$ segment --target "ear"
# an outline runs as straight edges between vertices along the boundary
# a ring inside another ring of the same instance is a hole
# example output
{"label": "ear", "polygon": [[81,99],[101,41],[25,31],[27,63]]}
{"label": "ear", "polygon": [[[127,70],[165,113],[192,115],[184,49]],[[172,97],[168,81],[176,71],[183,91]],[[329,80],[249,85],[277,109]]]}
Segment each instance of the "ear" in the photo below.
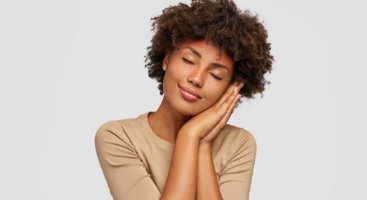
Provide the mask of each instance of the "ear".
{"label": "ear", "polygon": [[162,68],[165,72],[166,70],[166,69],[168,65],[170,56],[168,55],[170,54],[166,54],[162,63]]}

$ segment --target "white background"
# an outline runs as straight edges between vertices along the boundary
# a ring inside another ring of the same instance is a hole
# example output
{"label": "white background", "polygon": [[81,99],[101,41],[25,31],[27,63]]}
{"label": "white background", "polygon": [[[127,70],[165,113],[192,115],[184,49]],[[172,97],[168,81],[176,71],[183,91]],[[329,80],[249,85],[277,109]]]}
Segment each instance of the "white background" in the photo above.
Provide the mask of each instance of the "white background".
{"label": "white background", "polygon": [[[150,17],[157,16],[164,7],[179,2],[171,0],[131,1],[101,0],[60,0],[56,1],[36,0],[2,0],[0,6],[0,199],[8,200],[19,199],[52,200],[111,199],[107,186],[95,154],[94,135],[97,128],[107,120],[135,117],[143,112],[156,110],[161,98],[155,81],[150,79],[144,66],[144,56],[151,37]],[[366,123],[366,44],[366,13],[361,1],[354,0],[342,3],[329,0],[287,1],[278,0],[238,1],[239,8],[251,10],[259,14],[269,32],[269,40],[272,44],[272,52],[275,57],[274,70],[267,78],[273,83],[267,87],[262,98],[243,102],[233,114],[230,123],[246,128],[257,138],[258,150],[250,197],[254,200],[276,199],[285,200],[367,200]]]}

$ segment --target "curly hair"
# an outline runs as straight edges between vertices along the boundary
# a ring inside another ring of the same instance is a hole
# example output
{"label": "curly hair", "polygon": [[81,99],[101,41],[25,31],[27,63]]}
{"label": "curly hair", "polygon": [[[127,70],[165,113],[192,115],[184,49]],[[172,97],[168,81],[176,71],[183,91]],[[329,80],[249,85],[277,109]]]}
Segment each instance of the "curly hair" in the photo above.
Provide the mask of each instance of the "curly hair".
{"label": "curly hair", "polygon": [[229,56],[233,58],[235,70],[231,81],[237,81],[245,83],[240,92],[241,97],[254,98],[255,93],[260,93],[262,97],[265,85],[271,83],[264,78],[267,72],[271,72],[272,68],[273,56],[270,54],[271,44],[267,42],[268,35],[266,30],[256,15],[247,10],[242,11],[238,9],[235,3],[230,0],[192,0],[190,6],[183,3],[163,9],[162,14],[153,18],[152,29],[155,33],[151,41],[151,45],[147,49],[147,53],[145,57],[145,66],[148,70],[149,77],[157,80],[161,96],[163,93],[163,86],[162,84],[165,73],[162,68],[162,64],[166,53],[172,51],[182,43],[188,40],[199,40],[204,39],[219,48],[221,52],[226,52]]}

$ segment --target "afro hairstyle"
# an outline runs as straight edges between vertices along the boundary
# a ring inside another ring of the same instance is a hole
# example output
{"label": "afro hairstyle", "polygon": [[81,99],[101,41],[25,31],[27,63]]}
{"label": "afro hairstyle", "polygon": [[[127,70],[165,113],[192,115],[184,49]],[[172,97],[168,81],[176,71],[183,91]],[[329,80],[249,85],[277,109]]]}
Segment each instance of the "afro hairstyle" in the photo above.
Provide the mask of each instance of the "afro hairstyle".
{"label": "afro hairstyle", "polygon": [[166,54],[171,52],[183,42],[190,40],[200,40],[205,39],[207,42],[219,47],[221,52],[226,52],[234,61],[234,72],[231,80],[245,83],[240,91],[241,97],[254,98],[255,93],[260,93],[262,97],[265,85],[271,83],[265,79],[265,74],[272,71],[272,63],[274,59],[270,52],[271,48],[271,44],[267,42],[268,35],[267,31],[257,15],[253,14],[248,10],[241,11],[232,0],[192,0],[190,5],[182,3],[165,8],[160,15],[152,18],[152,31],[155,32],[151,40],[151,45],[147,49],[147,53],[145,56],[145,66],[148,70],[148,74],[150,78],[155,79],[159,83],[158,88],[163,95],[163,81],[165,72],[162,68],[162,64]]}

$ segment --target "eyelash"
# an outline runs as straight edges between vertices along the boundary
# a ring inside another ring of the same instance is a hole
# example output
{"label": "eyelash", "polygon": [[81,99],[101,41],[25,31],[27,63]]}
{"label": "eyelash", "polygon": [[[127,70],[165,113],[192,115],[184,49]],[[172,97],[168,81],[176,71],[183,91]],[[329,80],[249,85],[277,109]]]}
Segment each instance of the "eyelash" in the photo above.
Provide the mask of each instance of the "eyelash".
{"label": "eyelash", "polygon": [[[218,76],[214,75],[216,74],[210,73],[213,78],[217,80],[222,80],[222,78]],[[189,64],[193,65],[194,63],[183,57],[184,58],[182,58],[184,62]]]}
{"label": "eyelash", "polygon": [[183,61],[186,63],[190,64],[194,64],[194,63],[185,58],[183,58]]}
{"label": "eyelash", "polygon": [[218,80],[222,80],[222,78],[215,75],[216,74],[210,73],[214,79]]}

